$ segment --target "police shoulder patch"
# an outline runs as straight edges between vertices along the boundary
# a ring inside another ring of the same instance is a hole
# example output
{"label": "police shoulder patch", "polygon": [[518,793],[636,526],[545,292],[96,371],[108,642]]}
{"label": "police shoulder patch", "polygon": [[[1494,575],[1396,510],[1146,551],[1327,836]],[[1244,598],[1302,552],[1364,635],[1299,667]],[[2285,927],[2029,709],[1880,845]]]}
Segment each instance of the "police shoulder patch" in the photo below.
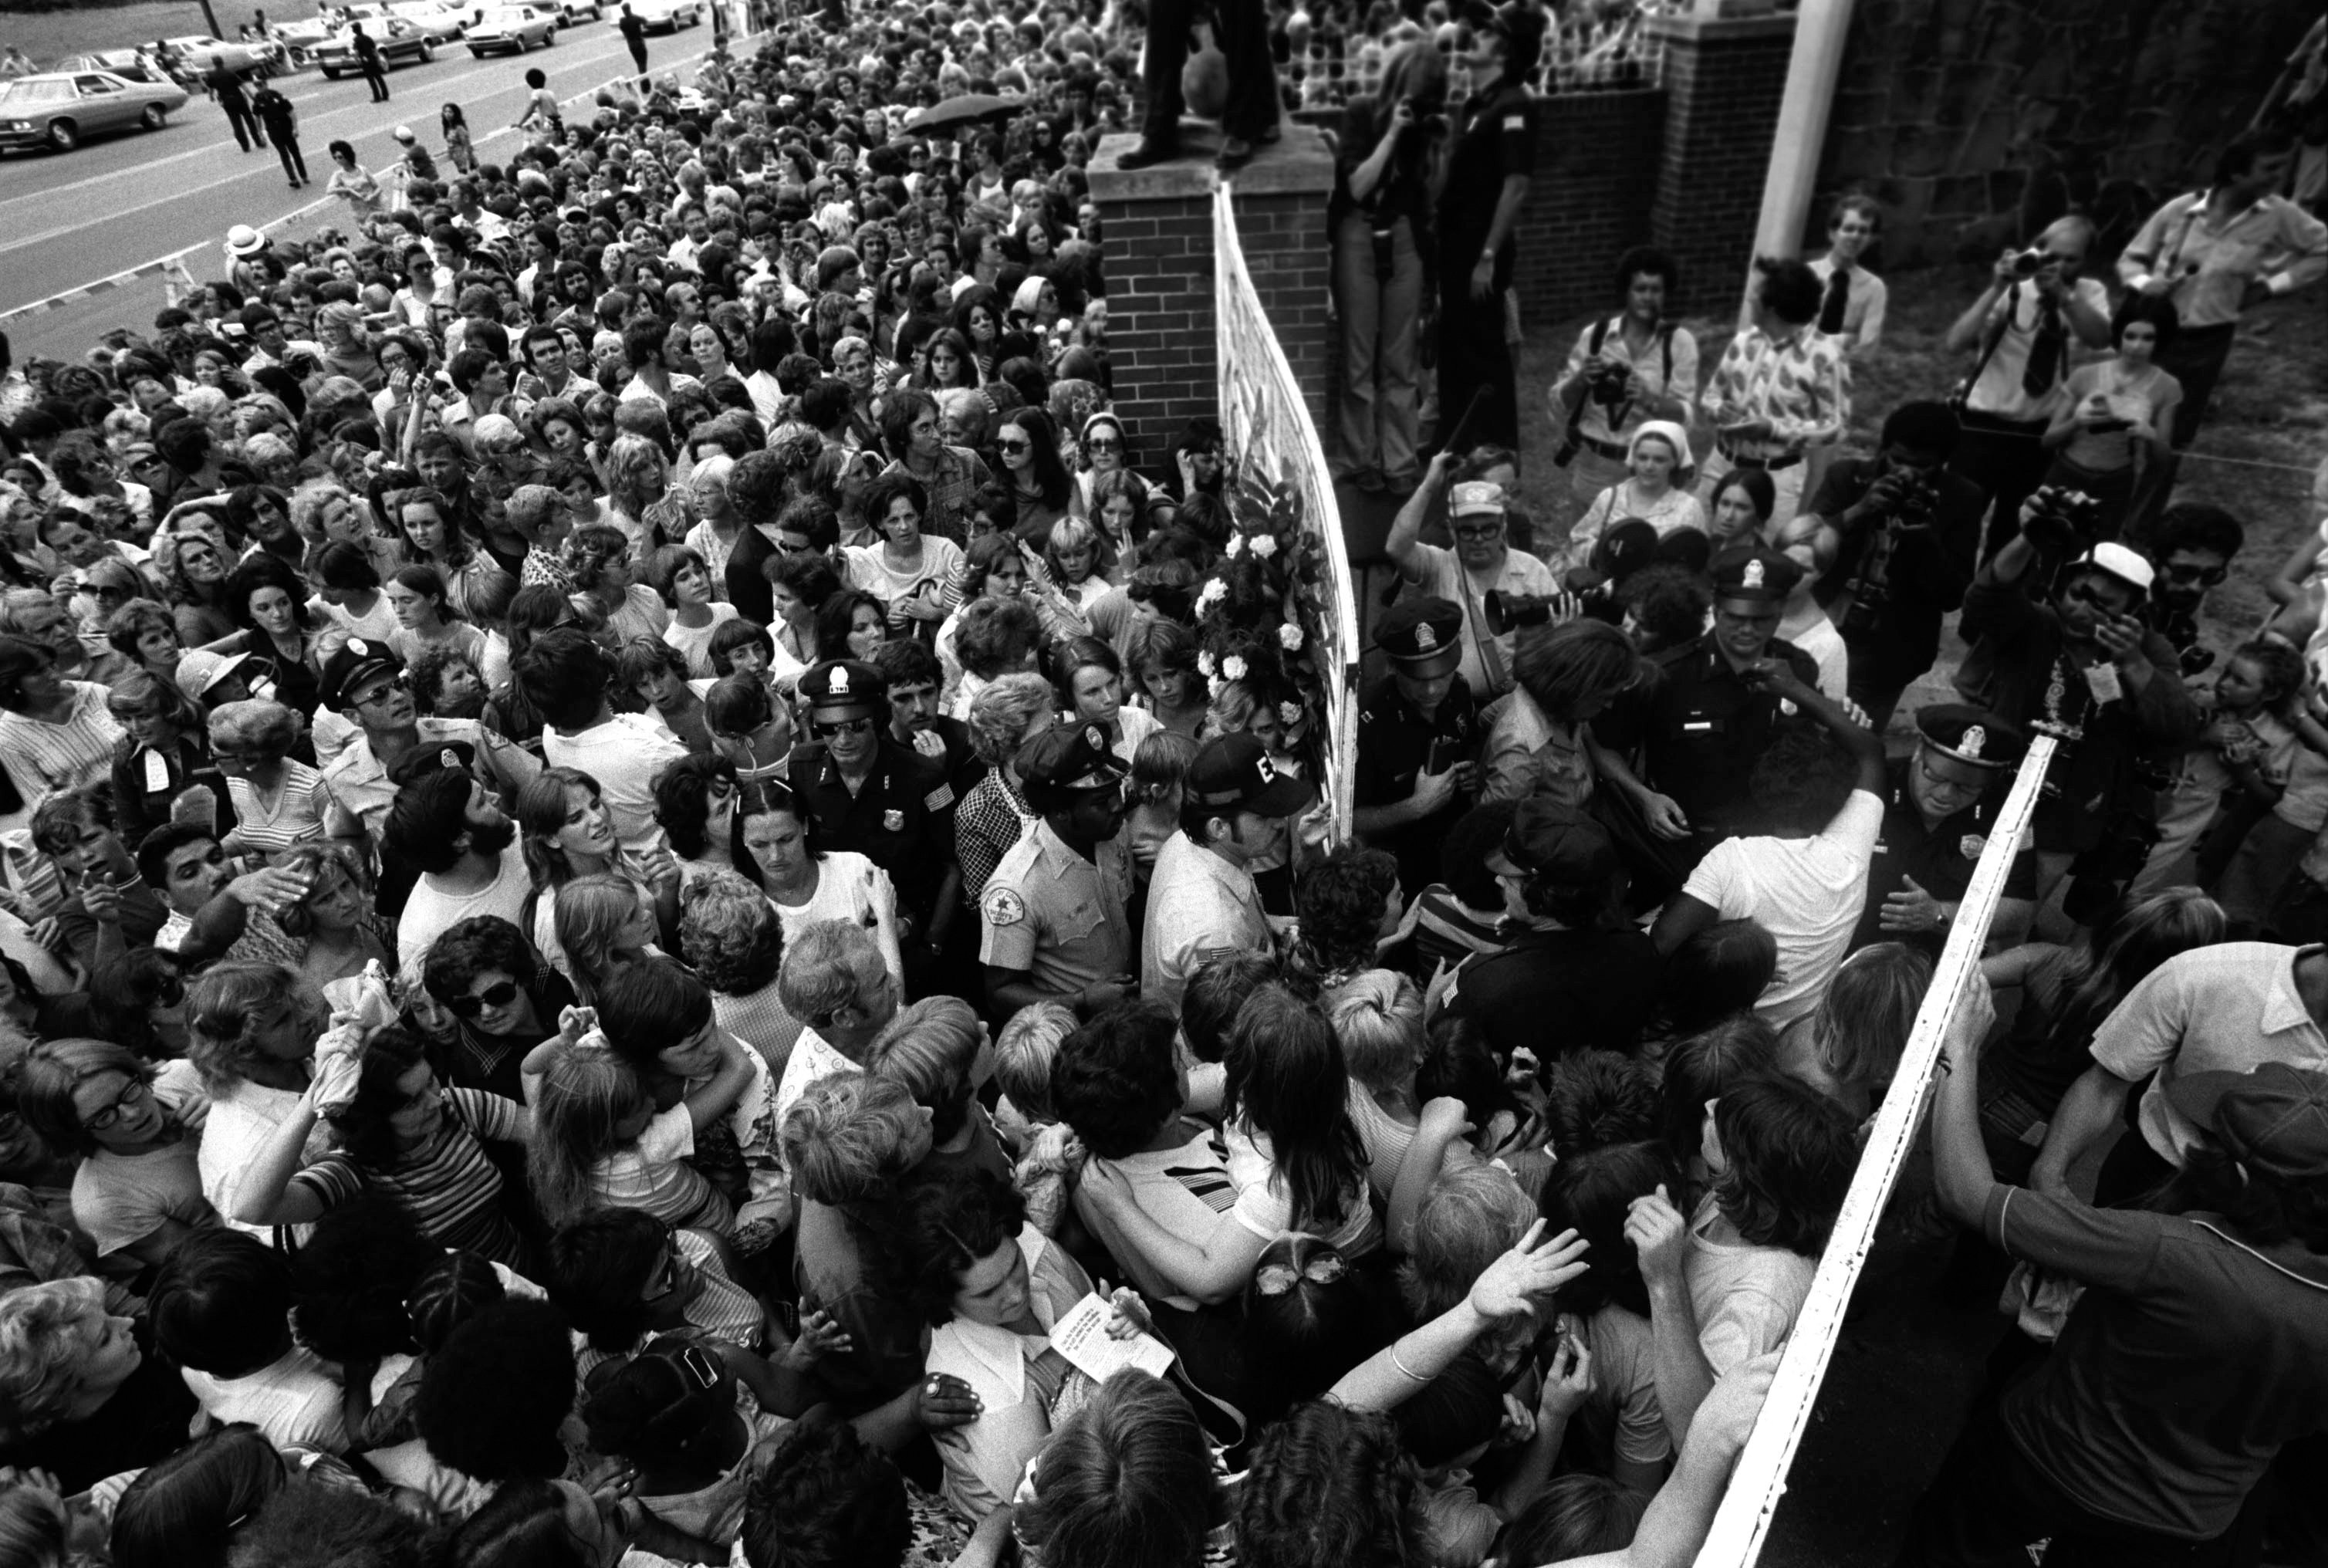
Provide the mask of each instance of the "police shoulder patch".
{"label": "police shoulder patch", "polygon": [[1020,923],[1026,918],[1027,909],[1023,899],[1018,893],[1009,887],[990,887],[981,899],[981,911],[989,924],[995,926],[1008,926]]}

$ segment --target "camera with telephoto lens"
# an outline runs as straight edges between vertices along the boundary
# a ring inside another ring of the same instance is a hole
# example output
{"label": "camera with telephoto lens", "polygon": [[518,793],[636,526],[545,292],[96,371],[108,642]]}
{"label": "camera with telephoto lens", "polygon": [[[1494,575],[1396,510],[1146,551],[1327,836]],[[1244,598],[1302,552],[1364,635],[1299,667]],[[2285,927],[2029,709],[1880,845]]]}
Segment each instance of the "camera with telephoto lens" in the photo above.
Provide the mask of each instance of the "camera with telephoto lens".
{"label": "camera with telephoto lens", "polygon": [[1499,636],[1516,628],[1544,624],[1550,621],[1564,596],[1512,593],[1492,588],[1484,596],[1485,616],[1490,634]]}
{"label": "camera with telephoto lens", "polygon": [[2037,547],[2050,551],[2060,550],[2070,556],[2080,555],[2091,541],[2099,512],[2099,502],[2079,490],[2046,484],[2033,493],[2023,518],[2023,530]]}

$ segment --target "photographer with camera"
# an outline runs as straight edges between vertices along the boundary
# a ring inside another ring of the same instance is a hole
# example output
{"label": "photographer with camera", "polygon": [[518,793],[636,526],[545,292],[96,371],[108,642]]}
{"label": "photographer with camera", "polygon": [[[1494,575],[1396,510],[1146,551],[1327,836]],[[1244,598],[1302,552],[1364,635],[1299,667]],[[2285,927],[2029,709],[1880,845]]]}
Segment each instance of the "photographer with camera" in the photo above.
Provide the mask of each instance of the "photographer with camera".
{"label": "photographer with camera", "polygon": [[[1582,332],[1551,394],[1553,420],[1566,431],[1554,460],[1569,470],[1571,506],[1582,510],[1631,474],[1632,437],[1648,422],[1660,419],[1685,427],[1698,389],[1700,351],[1692,333],[1666,316],[1669,302],[1678,291],[1678,263],[1662,249],[1643,246],[1625,251],[1615,268],[1621,309],[1616,316],[1597,320]],[[1591,547],[1571,549],[1572,560],[1580,563]]]}
{"label": "photographer with camera", "polygon": [[1664,664],[1664,680],[1649,699],[1643,750],[1645,794],[1639,803],[1650,831],[1662,840],[1695,840],[1685,858],[1693,859],[1723,839],[1751,830],[1754,808],[1749,784],[1756,763],[1783,729],[1803,722],[1798,710],[1760,678],[1760,671],[1774,660],[1785,663],[1805,687],[1816,687],[1819,673],[1815,659],[1775,635],[1788,596],[1804,574],[1786,554],[1757,547],[1726,552],[1709,566],[1714,587],[1713,624],[1686,651]]}
{"label": "photographer with camera", "polygon": [[1819,521],[1813,551],[1819,577],[1815,595],[1837,626],[1849,653],[1850,695],[1881,732],[1904,689],[1935,664],[1944,615],[1958,606],[1974,573],[1983,500],[1974,484],[1945,469],[1960,435],[1957,416],[1945,403],[1919,401],[1902,404],[1885,419],[1875,457],[1841,459],[1831,467],[1807,510]]}
{"label": "photographer with camera", "polygon": [[2042,441],[2070,367],[2072,337],[2092,349],[2107,345],[2110,337],[2108,294],[2098,280],[2079,276],[2093,239],[2093,224],[2082,216],[2059,219],[2028,249],[2006,250],[1995,263],[1988,286],[1949,328],[1945,345],[1952,353],[1978,346],[1975,365],[1953,398],[1964,430],[1949,467],[1980,491],[1985,511],[1994,508],[1983,559],[1992,556],[2016,535],[2023,503],[2041,483],[2051,458]]}
{"label": "photographer with camera", "polygon": [[1418,474],[1419,329],[1432,237],[1430,174],[1434,149],[1445,139],[1446,64],[1427,41],[1409,43],[1391,58],[1375,95],[1353,98],[1345,109],[1328,226],[1333,233],[1336,302],[1341,326],[1343,378],[1335,474],[1367,492],[1412,489]]}
{"label": "photographer with camera", "polygon": [[[2093,509],[2082,495],[2044,489],[2023,505],[2018,532],[1977,575],[1965,596],[1961,632],[1969,646],[1955,681],[1964,699],[2023,728],[2055,728],[2064,737],[2034,819],[2040,872],[2038,907],[2075,865],[2081,882],[2064,905],[2074,923],[2089,924],[2140,869],[2156,835],[2157,798],[2179,754],[2200,734],[2199,709],[2177,675],[2173,647],[2141,619],[2155,574],[2147,559],[2122,544],[2105,542],[2086,548]],[[2030,578],[2041,554],[2074,557],[2042,599]]]}
{"label": "photographer with camera", "polygon": [[1452,550],[1421,542],[1421,530],[1438,502],[1457,458],[1443,449],[1433,456],[1422,483],[1397,514],[1384,552],[1415,594],[1450,600],[1462,610],[1460,677],[1476,699],[1484,702],[1510,690],[1514,626],[1490,624],[1487,599],[1490,592],[1528,599],[1551,597],[1560,593],[1559,582],[1544,561],[1508,545],[1506,493],[1500,485],[1482,480],[1455,484],[1451,489],[1449,528],[1455,542]]}

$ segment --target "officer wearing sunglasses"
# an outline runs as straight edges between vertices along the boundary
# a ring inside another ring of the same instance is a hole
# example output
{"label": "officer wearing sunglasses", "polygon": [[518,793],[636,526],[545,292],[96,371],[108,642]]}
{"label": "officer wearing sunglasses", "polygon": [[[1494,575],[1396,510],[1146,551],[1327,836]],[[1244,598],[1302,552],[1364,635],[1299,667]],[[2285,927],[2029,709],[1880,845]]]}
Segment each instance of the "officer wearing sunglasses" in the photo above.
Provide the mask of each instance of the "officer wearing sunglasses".
{"label": "officer wearing sunglasses", "polygon": [[796,689],[809,716],[810,738],[794,748],[789,766],[795,795],[808,813],[817,849],[859,852],[887,871],[895,884],[908,972],[925,969],[943,945],[961,902],[953,822],[955,798],[942,758],[925,757],[889,734],[888,682],[878,667],[857,660],[833,660],[818,663],[801,675]]}

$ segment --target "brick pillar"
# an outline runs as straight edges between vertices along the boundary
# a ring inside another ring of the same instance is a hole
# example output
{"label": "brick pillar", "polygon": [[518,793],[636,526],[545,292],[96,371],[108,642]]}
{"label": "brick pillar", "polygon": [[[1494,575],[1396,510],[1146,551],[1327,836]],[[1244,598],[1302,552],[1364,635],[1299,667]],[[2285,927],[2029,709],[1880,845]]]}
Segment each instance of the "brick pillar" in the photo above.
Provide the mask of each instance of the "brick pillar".
{"label": "brick pillar", "polygon": [[1793,14],[1746,15],[1688,14],[1651,18],[1649,31],[1665,44],[1666,107],[1657,184],[1650,227],[1653,241],[1676,257],[1683,271],[1686,308],[1694,312],[1727,312],[1741,286],[1758,227],[1761,197],[1792,52],[1796,21]]}
{"label": "brick pillar", "polygon": [[[1169,472],[1170,450],[1188,418],[1217,410],[1218,368],[1214,310],[1213,193],[1220,179],[1210,159],[1216,134],[1190,123],[1182,127],[1183,159],[1126,173],[1114,161],[1139,140],[1130,134],[1105,137],[1089,165],[1090,192],[1101,213],[1108,295],[1108,335],[1115,407],[1124,415],[1131,464],[1150,475]],[[1331,258],[1325,216],[1333,184],[1332,155],[1317,129],[1288,122],[1282,136],[1232,176],[1239,235],[1250,274],[1318,427],[1325,428]]]}
{"label": "brick pillar", "polygon": [[1548,326],[1579,315],[1614,310],[1613,273],[1623,252],[1649,239],[1655,185],[1640,177],[1642,169],[1653,167],[1666,124],[1666,95],[1661,86],[1540,97],[1535,174],[1516,226],[1517,264],[1515,279],[1524,322]]}

